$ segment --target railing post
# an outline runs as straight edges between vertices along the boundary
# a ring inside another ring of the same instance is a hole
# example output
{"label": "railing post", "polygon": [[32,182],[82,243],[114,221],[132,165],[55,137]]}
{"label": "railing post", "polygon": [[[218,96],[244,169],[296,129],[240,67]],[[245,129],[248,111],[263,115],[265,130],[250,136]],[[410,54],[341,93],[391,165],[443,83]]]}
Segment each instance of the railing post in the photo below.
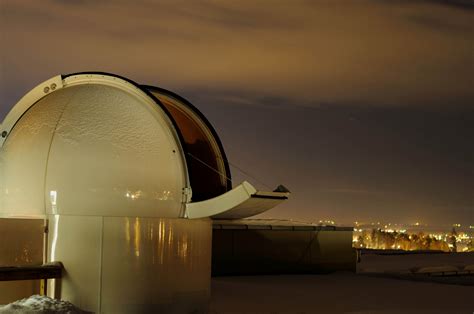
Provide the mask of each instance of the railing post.
{"label": "railing post", "polygon": [[47,279],[40,279],[40,295],[45,296],[47,295]]}

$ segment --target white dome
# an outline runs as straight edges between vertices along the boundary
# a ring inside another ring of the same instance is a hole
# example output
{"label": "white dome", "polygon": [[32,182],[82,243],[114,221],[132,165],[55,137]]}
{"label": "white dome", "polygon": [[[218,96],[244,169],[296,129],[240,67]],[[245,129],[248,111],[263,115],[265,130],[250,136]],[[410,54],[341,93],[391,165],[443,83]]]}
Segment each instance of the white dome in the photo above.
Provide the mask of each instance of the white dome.
{"label": "white dome", "polygon": [[0,128],[0,217],[43,217],[47,215],[69,215],[133,217],[192,218],[208,217],[237,219],[252,216],[267,210],[288,198],[289,191],[262,192],[245,182],[233,189],[229,165],[222,145],[215,131],[205,117],[192,104],[172,92],[156,87],[139,85],[126,79],[105,73],[85,73],[55,77],[39,85],[23,97],[8,114]]}
{"label": "white dome", "polygon": [[171,119],[153,98],[133,83],[111,75],[91,74],[79,74],[63,78],[59,76],[41,84],[24,97],[7,116],[0,132],[4,130],[0,170],[1,193],[0,202],[0,216],[37,216],[53,214],[107,216],[174,217],[183,217],[184,210],[183,190],[189,186],[185,160],[178,134]]}

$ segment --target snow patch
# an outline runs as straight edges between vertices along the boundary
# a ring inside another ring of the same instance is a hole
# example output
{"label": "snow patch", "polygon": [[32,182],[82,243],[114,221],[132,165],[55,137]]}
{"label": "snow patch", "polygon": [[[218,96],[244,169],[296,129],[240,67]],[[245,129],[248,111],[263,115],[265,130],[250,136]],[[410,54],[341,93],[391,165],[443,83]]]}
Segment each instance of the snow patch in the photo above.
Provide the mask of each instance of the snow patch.
{"label": "snow patch", "polygon": [[33,295],[28,298],[22,299],[9,304],[4,306],[0,306],[0,314],[34,313],[49,314],[61,313],[74,314],[79,314],[88,313],[81,310],[68,301],[65,301],[53,299],[46,296],[37,295]]}

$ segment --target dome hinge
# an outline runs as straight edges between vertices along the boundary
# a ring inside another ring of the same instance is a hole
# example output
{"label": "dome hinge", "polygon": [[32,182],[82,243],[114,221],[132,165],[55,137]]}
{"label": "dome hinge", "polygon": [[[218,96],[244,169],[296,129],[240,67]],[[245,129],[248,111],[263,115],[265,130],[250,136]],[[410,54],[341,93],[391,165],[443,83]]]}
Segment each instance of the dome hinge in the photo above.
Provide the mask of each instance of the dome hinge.
{"label": "dome hinge", "polygon": [[192,188],[190,187],[186,187],[182,189],[182,203],[190,203],[192,198]]}

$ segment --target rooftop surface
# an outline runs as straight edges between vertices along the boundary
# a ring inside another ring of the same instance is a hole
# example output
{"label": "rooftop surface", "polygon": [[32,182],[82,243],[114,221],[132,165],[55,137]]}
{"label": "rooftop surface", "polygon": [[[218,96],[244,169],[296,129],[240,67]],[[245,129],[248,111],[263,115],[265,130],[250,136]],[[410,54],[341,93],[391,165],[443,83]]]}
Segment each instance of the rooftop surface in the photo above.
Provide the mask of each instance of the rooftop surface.
{"label": "rooftop surface", "polygon": [[381,313],[474,313],[474,275],[464,276],[426,276],[422,278],[415,276],[400,276],[395,278],[393,275],[399,272],[402,274],[408,269],[424,267],[464,267],[474,264],[474,253],[465,253],[390,255],[366,254],[361,256],[361,262],[357,264],[357,273],[342,272],[320,275],[241,276],[212,278],[211,313]]}
{"label": "rooftop surface", "polygon": [[371,277],[349,273],[335,273],[326,275],[291,275],[269,276],[218,277],[212,279],[211,308],[211,313],[470,313],[474,312],[473,286],[452,285],[426,282],[418,282],[385,278]]}

